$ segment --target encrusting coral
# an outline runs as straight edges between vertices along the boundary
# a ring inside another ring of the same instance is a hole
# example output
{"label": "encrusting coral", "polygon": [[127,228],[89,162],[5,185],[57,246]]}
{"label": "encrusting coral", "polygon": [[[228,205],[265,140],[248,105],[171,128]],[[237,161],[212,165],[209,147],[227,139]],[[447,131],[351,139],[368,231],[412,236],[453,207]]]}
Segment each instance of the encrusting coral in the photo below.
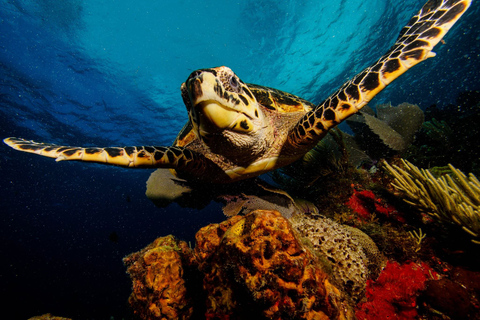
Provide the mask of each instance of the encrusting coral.
{"label": "encrusting coral", "polygon": [[367,286],[366,295],[367,301],[360,303],[357,307],[356,314],[357,318],[362,320],[391,319],[419,319],[416,300],[419,292],[425,288],[426,281],[430,279],[436,279],[437,275],[429,266],[423,263],[417,263],[411,262],[407,264],[401,265],[395,262],[388,262],[386,266],[380,275],[377,280],[369,280]]}
{"label": "encrusting coral", "polygon": [[325,258],[329,261],[333,273],[338,280],[342,283],[344,291],[350,294],[355,300],[359,300],[364,294],[366,283],[369,278],[377,276],[384,259],[373,240],[367,235],[358,229],[351,227],[339,224],[330,219],[322,217],[310,217],[306,215],[297,215],[291,218],[293,227],[300,231],[301,235],[308,239],[312,244],[315,250],[320,256]]}
{"label": "encrusting coral", "polygon": [[402,192],[406,198],[404,201],[414,206],[442,222],[457,224],[472,237],[471,241],[480,245],[480,182],[472,173],[468,177],[463,173],[449,164],[449,167],[452,173],[436,178],[428,169],[420,169],[409,162],[402,159],[404,169],[395,165],[391,166],[385,162],[385,168],[396,178],[392,184],[394,188]]}

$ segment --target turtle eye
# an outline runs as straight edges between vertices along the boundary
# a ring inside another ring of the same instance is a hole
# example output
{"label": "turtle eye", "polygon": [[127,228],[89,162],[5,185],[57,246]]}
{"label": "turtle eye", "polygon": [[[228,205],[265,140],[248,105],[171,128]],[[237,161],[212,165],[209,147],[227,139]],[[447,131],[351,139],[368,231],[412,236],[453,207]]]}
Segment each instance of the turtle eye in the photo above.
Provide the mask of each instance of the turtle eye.
{"label": "turtle eye", "polygon": [[234,76],[232,76],[229,81],[230,87],[231,85],[232,91],[233,91],[237,93],[240,91],[240,84],[236,77]]}
{"label": "turtle eye", "polygon": [[202,74],[204,72],[201,70],[195,70],[197,71],[193,71],[189,76],[190,77],[188,77],[186,82],[187,82],[192,79],[196,78]]}

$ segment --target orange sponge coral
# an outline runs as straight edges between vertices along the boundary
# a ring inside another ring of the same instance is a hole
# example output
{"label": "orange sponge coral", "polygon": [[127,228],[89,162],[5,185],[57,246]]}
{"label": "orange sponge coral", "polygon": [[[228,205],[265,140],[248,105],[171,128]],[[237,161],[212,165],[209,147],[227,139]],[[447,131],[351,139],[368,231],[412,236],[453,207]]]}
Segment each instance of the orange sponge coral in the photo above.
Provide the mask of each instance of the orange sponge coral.
{"label": "orange sponge coral", "polygon": [[243,217],[236,216],[222,223],[202,228],[196,235],[197,243],[195,254],[201,270],[204,274],[204,288],[207,292],[207,318],[244,319],[258,314],[273,319],[337,319],[353,318],[353,314],[346,301],[344,294],[333,285],[316,256],[301,242],[300,237],[294,230],[289,221],[275,211],[257,210]]}
{"label": "orange sponge coral", "polygon": [[124,258],[124,262],[128,268],[127,270],[131,277],[133,282],[133,291],[129,299],[129,301],[136,315],[143,319],[187,319],[191,317],[193,313],[193,306],[187,287],[194,284],[186,282],[184,278],[184,272],[189,272],[191,278],[193,259],[192,251],[185,242],[176,240],[173,236],[167,236],[157,239],[151,244],[139,252],[134,253]]}

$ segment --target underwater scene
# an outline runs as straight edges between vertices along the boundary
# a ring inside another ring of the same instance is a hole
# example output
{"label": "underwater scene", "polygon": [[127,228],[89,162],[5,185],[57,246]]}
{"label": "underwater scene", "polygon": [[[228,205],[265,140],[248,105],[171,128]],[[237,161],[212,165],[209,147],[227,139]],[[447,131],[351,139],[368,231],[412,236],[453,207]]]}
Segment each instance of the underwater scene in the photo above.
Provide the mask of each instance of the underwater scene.
{"label": "underwater scene", "polygon": [[0,136],[2,140],[0,162],[0,272],[3,319],[456,319],[480,319],[480,3],[470,0],[275,1],[271,0],[219,1],[171,1],[13,0],[0,2]]}

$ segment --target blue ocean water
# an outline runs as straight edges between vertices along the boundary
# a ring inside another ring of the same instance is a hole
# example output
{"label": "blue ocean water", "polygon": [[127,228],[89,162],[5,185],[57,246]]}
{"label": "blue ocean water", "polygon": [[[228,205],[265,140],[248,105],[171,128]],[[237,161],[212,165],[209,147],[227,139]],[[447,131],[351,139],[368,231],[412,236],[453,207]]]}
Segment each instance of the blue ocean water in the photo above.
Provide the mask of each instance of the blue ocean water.
{"label": "blue ocean water", "polygon": [[[408,0],[400,2],[391,0],[295,1],[171,1],[14,0],[0,2],[0,137],[14,136],[61,144],[87,146],[170,145],[187,118],[180,94],[180,85],[194,69],[223,65],[231,67],[244,81],[273,87],[299,95],[313,102],[320,102],[343,83],[376,59],[392,45],[400,29],[422,5],[422,1]],[[48,312],[77,319],[121,319],[127,312],[127,301],[131,284],[121,260],[125,255],[143,248],[157,237],[173,233],[181,239],[193,242],[195,232],[206,224],[223,220],[219,205],[214,203],[199,211],[172,205],[165,209],[156,208],[144,195],[149,170],[132,170],[80,163],[56,163],[52,160],[17,152],[1,145],[0,245],[3,313],[11,319],[23,319]],[[475,1],[467,13],[436,49],[437,56],[408,72],[380,94],[374,102],[415,103],[425,108],[433,104],[445,105],[454,102],[458,93],[467,90],[480,90],[480,5]]]}

